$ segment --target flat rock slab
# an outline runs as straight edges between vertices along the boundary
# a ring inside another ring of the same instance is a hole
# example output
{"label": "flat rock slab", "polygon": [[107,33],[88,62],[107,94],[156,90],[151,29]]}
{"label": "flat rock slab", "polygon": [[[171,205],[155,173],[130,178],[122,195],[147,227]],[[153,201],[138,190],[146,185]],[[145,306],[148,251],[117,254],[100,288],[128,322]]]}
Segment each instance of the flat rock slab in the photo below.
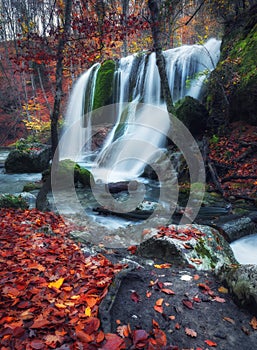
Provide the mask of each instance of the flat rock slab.
{"label": "flat rock slab", "polygon": [[[222,350],[248,350],[256,348],[257,338],[257,331],[250,326],[253,315],[244,310],[239,309],[233,301],[232,297],[218,281],[211,272],[200,271],[182,266],[171,266],[167,268],[160,268],[161,263],[156,260],[157,266],[143,265],[130,269],[126,272],[122,271],[116,278],[106,297],[100,306],[101,323],[105,332],[116,332],[119,325],[130,325],[132,330],[143,329],[150,333],[153,329],[153,322],[157,322],[162,330],[167,334],[167,349],[183,349],[194,349],[198,347],[204,349],[211,349],[204,341],[209,340],[217,344],[215,348]],[[195,338],[185,333],[190,329],[197,333]],[[162,312],[154,309],[158,302],[162,305]]]}

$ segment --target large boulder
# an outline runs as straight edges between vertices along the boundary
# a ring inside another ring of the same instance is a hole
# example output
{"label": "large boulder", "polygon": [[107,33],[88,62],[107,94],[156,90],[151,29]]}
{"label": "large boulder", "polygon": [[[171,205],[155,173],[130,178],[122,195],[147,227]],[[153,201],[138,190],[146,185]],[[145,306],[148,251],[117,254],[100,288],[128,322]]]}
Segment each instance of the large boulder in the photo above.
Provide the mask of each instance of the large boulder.
{"label": "large boulder", "polygon": [[237,16],[226,23],[221,49],[221,58],[216,68],[211,74],[208,83],[206,101],[207,108],[210,115],[209,126],[219,129],[221,125],[237,120],[243,120],[257,126],[257,93],[256,95],[257,85],[256,56],[257,36],[257,4],[248,11]]}
{"label": "large boulder", "polygon": [[48,168],[49,162],[51,158],[51,148],[46,145],[36,144],[32,145],[24,150],[15,149],[10,152],[5,162],[5,168],[7,173],[39,173],[43,171]]}
{"label": "large boulder", "polygon": [[228,287],[230,291],[234,295],[236,300],[240,306],[248,308],[253,312],[257,313],[257,290],[256,286],[257,282],[257,265],[234,265],[230,266],[224,266],[219,270],[218,276]]}
{"label": "large boulder", "polygon": [[218,231],[211,227],[207,226],[193,224],[183,225],[176,225],[172,224],[167,227],[157,229],[153,229],[143,232],[143,240],[138,249],[138,253],[142,256],[148,258],[158,258],[169,263],[185,265],[186,264],[192,265],[199,270],[212,270],[219,271],[223,265],[238,264],[230,247],[230,246],[220,234]]}
{"label": "large boulder", "polygon": [[205,130],[208,117],[208,113],[205,107],[197,100],[189,96],[186,96],[186,97],[178,102],[176,106],[176,115],[184,124],[194,136],[196,135],[203,134]]}

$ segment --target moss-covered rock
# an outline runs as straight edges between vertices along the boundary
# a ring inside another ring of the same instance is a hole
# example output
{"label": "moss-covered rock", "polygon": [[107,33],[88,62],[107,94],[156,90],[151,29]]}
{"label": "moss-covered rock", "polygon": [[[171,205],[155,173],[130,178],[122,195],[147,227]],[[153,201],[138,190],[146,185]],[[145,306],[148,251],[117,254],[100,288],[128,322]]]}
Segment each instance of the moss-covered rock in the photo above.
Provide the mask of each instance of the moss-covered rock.
{"label": "moss-covered rock", "polygon": [[[173,237],[168,235],[158,235],[158,229],[151,229],[143,236],[143,240],[138,249],[138,253],[142,256],[148,258],[158,258],[173,264],[183,264],[187,263],[200,270],[215,270],[217,273],[224,265],[237,264],[236,260],[228,242],[220,235],[218,231],[213,228],[208,226],[192,224],[193,225],[169,225],[168,228],[169,229],[177,234]],[[187,233],[191,231],[200,232],[202,236],[185,238]],[[178,239],[181,234],[182,238]]]}
{"label": "moss-covered rock", "polygon": [[205,131],[208,115],[208,113],[205,107],[197,100],[189,96],[186,96],[185,98],[179,101],[176,105],[176,116],[180,119],[193,135],[196,135],[201,134]]}
{"label": "moss-covered rock", "polygon": [[5,162],[5,168],[7,173],[36,173],[44,171],[48,167],[51,156],[51,150],[49,146],[40,144],[31,144],[29,148],[23,150],[17,149],[11,151],[8,156]]}
{"label": "moss-covered rock", "polygon": [[96,81],[95,92],[94,96],[93,109],[96,109],[111,103],[112,102],[113,88],[113,83],[115,68],[115,62],[111,60],[106,60],[101,66],[98,71]]}
{"label": "moss-covered rock", "polygon": [[73,161],[69,159],[65,159],[65,160],[60,161],[58,167],[58,172],[55,177],[56,184],[58,184],[60,178],[60,183],[64,184],[64,183],[72,185],[74,185],[70,183],[70,178],[73,173],[74,175],[73,174],[74,183],[80,182],[84,187],[90,186],[90,181],[91,175],[90,171],[85,168],[83,168],[79,165]]}
{"label": "moss-covered rock", "polygon": [[246,11],[232,20],[226,23],[221,49],[221,58],[215,70],[211,73],[208,85],[208,93],[205,102],[210,115],[210,126],[219,127],[221,124],[226,125],[227,121],[243,120],[257,126],[257,111],[256,107],[257,103],[257,79],[256,60],[257,38],[257,4],[247,12]]}
{"label": "moss-covered rock", "polygon": [[0,208],[8,208],[19,209],[17,208],[23,209],[27,209],[29,206],[26,200],[19,195],[20,196],[17,196],[9,194],[2,194],[4,195],[0,195]]}

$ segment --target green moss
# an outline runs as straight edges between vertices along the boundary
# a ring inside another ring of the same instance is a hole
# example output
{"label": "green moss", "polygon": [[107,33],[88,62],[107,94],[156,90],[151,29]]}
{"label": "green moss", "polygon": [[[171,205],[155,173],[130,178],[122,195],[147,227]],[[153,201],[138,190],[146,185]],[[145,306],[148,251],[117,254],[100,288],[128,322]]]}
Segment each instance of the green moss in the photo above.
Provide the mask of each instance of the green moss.
{"label": "green moss", "polygon": [[42,184],[38,182],[32,182],[25,184],[23,188],[23,192],[29,192],[31,191],[40,189],[42,186]]}
{"label": "green moss", "polygon": [[59,165],[57,177],[57,182],[59,176],[62,181],[66,176],[68,180],[71,173],[74,173],[74,183],[79,182],[85,187],[90,186],[90,179],[91,175],[90,171],[85,168],[80,167],[78,164],[73,161],[69,159],[66,159],[59,162]]}
{"label": "green moss", "polygon": [[97,74],[95,90],[93,106],[93,109],[96,109],[106,105],[112,102],[113,88],[113,83],[115,68],[115,62],[111,60],[108,60],[103,63],[99,69]]}
{"label": "green moss", "polygon": [[5,194],[0,196],[0,207],[3,208],[10,208],[19,209],[17,208],[23,209],[27,209],[29,206],[25,199],[24,200],[21,196],[17,196],[8,194]]}
{"label": "green moss", "polygon": [[209,250],[206,246],[206,244],[204,240],[200,238],[198,241],[198,242],[195,247],[195,250],[201,258],[205,259],[207,258],[210,262],[210,264],[211,268],[215,268],[217,262],[217,258],[211,254],[211,250]]}

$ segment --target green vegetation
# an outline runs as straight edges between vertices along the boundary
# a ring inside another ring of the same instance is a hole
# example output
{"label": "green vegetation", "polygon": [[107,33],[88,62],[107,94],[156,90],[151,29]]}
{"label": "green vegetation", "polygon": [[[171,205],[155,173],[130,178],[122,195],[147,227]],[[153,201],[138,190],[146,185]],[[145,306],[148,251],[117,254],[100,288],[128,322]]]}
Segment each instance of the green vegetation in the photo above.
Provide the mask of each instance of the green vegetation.
{"label": "green vegetation", "polygon": [[79,182],[85,187],[90,185],[90,179],[91,175],[90,171],[86,169],[81,167],[76,163],[73,161],[69,159],[65,159],[65,160],[60,161],[58,170],[57,181],[59,176],[62,181],[66,178],[68,179],[71,173],[74,173],[74,183]]}
{"label": "green vegetation", "polygon": [[2,194],[4,195],[0,195],[0,208],[8,208],[19,209],[17,208],[23,209],[27,209],[29,206],[25,199],[20,196],[21,195],[17,196],[9,194]]}
{"label": "green vegetation", "polygon": [[101,66],[98,71],[96,81],[95,92],[94,96],[93,109],[96,109],[111,103],[112,101],[113,87],[113,83],[115,68],[115,62],[111,60],[106,60]]}

